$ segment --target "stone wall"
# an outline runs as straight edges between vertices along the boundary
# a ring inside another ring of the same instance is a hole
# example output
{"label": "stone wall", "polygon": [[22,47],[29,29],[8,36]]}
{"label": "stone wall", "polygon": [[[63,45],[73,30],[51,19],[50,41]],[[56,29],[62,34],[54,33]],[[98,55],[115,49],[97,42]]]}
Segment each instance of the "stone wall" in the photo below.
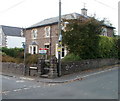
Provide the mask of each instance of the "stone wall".
{"label": "stone wall", "polygon": [[2,73],[5,74],[12,74],[23,75],[24,73],[24,64],[20,63],[22,64],[11,63],[7,62],[3,62],[2,65]]}
{"label": "stone wall", "polygon": [[87,60],[72,62],[62,62],[62,68],[61,66],[62,70],[61,74],[62,72],[62,76],[63,75],[69,74],[81,71],[89,69],[94,69],[99,68],[105,66],[113,65],[118,63],[118,59],[90,59],[92,60]]}
{"label": "stone wall", "polygon": [[[2,63],[2,67],[0,67],[0,68],[3,74],[13,75],[14,73],[15,75],[24,75],[25,74],[25,68],[24,68],[24,64],[22,63],[21,64],[11,63],[10,62],[4,62]],[[30,71],[30,76],[37,76],[37,73],[38,73],[37,70],[32,70]],[[29,66],[28,65],[26,66],[26,76],[29,76],[29,67],[30,67],[30,65]],[[34,65],[31,65],[31,66],[35,66],[36,67],[37,65],[35,64]],[[2,68],[2,69],[1,68]]]}
{"label": "stone wall", "polygon": [[[119,59],[93,59],[89,60],[85,60],[72,62],[62,62],[62,66],[61,70],[62,76],[67,74],[71,74],[77,72],[78,72],[89,69],[93,69],[100,68],[100,67],[112,65],[120,63],[120,61],[117,60]],[[8,63],[7,61],[6,63],[2,63],[2,73],[5,74],[11,74],[24,75],[24,64]],[[37,70],[32,70],[31,73],[30,77],[31,76],[39,76],[39,72]],[[29,67],[31,66],[27,66],[26,72],[27,70],[27,75],[29,75]],[[36,65],[31,65],[34,66],[38,66]],[[57,68],[56,66],[55,68]],[[1,71],[1,67],[0,69]]]}

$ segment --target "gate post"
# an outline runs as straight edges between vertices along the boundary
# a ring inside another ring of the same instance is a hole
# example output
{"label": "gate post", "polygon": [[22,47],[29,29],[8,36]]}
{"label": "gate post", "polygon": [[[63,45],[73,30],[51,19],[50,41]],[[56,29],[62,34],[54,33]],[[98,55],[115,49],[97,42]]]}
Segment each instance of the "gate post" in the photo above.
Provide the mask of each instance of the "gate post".
{"label": "gate post", "polygon": [[38,76],[42,76],[40,75],[44,74],[44,70],[45,60],[44,58],[38,58]]}
{"label": "gate post", "polygon": [[50,59],[50,67],[49,71],[48,78],[56,78],[58,74],[57,73],[57,58],[54,56],[53,55]]}

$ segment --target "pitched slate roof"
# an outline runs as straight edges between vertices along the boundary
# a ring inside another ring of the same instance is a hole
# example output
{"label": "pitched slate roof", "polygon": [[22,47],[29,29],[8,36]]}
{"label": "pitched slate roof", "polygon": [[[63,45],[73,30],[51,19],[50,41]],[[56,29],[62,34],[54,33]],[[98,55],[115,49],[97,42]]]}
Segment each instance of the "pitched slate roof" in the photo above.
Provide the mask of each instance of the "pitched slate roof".
{"label": "pitched slate roof", "polygon": [[0,27],[1,27],[4,34],[8,36],[16,36],[21,37],[21,32],[22,28],[16,27],[7,26],[3,25],[0,25]]}
{"label": "pitched slate roof", "polygon": [[[54,17],[52,18],[46,19],[31,26],[25,29],[29,29],[38,27],[45,26],[49,25],[56,24],[59,22],[59,15],[58,17]],[[84,18],[89,18],[91,17],[87,16],[77,13],[72,13],[64,15],[61,16],[63,20],[64,19],[76,19],[80,17],[81,16],[86,17]],[[109,25],[105,24],[103,25],[109,28],[115,29],[116,28]]]}
{"label": "pitched slate roof", "polygon": [[[28,29],[37,27],[49,25],[53,24],[57,24],[59,21],[59,17],[54,17],[52,18],[46,19],[31,26],[26,29]],[[71,14],[62,15],[62,19],[76,19],[80,17],[80,16],[84,16],[83,15],[76,13],[69,13]]]}

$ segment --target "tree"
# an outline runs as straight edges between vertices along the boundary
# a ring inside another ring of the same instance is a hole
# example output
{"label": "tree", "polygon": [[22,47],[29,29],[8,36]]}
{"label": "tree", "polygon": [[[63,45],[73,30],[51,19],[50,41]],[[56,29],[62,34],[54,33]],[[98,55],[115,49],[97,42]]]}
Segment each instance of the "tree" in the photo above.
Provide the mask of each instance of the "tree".
{"label": "tree", "polygon": [[78,18],[80,19],[68,20],[64,20],[62,21],[70,23],[68,24],[67,24],[65,29],[67,30],[64,32],[63,33],[63,42],[67,47],[69,51],[69,53],[74,53],[74,54],[79,56],[83,59],[92,59],[98,57],[99,57],[98,51],[99,47],[98,49],[99,43],[99,35],[100,35],[102,31],[102,26],[100,25],[102,25],[104,21],[99,21],[97,20],[93,17],[92,17],[88,19],[87,19],[83,17]]}

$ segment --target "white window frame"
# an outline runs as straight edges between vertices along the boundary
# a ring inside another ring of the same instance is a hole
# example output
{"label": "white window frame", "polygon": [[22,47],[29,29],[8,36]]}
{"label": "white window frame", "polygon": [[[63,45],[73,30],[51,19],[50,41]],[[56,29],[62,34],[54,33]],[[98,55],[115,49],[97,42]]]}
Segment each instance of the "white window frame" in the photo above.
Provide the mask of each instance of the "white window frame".
{"label": "white window frame", "polygon": [[[64,47],[64,57],[62,57],[62,49],[61,52],[61,59],[63,59],[67,54],[67,50],[66,46],[62,46],[63,49]],[[58,44],[56,44],[56,46],[55,50],[56,54],[55,53],[57,60],[58,58]]]}
{"label": "white window frame", "polygon": [[51,30],[50,26],[46,26],[44,30],[45,30],[45,37],[50,37],[50,33],[51,35],[50,30]]}
{"label": "white window frame", "polygon": [[38,46],[36,45],[29,45],[29,52],[30,54],[34,54],[34,46],[36,49],[35,54],[39,53],[38,52]]}
{"label": "white window frame", "polygon": [[38,32],[37,29],[32,29],[31,34],[32,39],[37,39]]}

